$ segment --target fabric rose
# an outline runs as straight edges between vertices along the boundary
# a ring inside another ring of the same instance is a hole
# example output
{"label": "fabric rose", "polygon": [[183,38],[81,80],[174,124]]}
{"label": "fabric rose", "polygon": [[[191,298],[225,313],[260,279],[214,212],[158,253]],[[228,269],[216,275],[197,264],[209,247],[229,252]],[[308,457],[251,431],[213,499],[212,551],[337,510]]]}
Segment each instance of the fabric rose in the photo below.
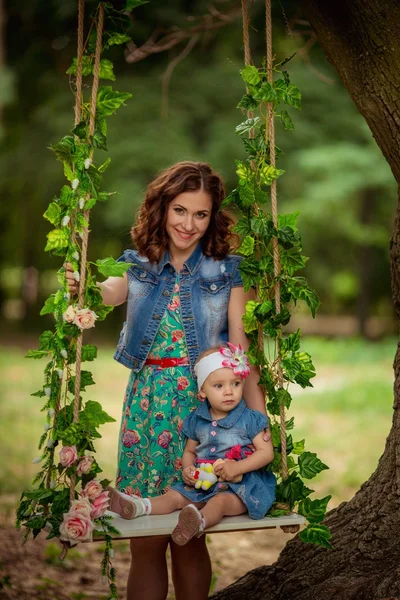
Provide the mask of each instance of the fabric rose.
{"label": "fabric rose", "polygon": [[92,456],[83,456],[79,461],[77,468],[77,474],[80,478],[83,474],[86,474],[90,472],[94,459]]}
{"label": "fabric rose", "polygon": [[103,491],[98,497],[94,499],[92,503],[90,515],[93,520],[102,516],[103,516],[109,505],[109,491]]}
{"label": "fabric rose", "polygon": [[240,376],[244,379],[250,374],[250,370],[248,358],[244,352],[242,347],[239,343],[237,346],[231,343],[227,342],[229,348],[220,348],[219,352],[227,358],[222,362],[223,367],[228,367],[233,369],[234,374]]}
{"label": "fabric rose", "polygon": [[94,479],[90,481],[89,481],[86,485],[82,492],[82,496],[87,498],[92,501],[98,497],[99,497],[103,490],[101,483],[98,480]]}
{"label": "fabric rose", "polygon": [[83,308],[78,310],[77,309],[73,323],[77,326],[82,330],[91,328],[95,326],[95,321],[98,317],[94,312],[87,308]]}
{"label": "fabric rose", "polygon": [[168,304],[168,309],[171,311],[173,311],[180,307],[180,301],[179,297],[175,297],[172,302]]}
{"label": "fabric rose", "polygon": [[129,448],[134,445],[138,443],[140,440],[140,436],[136,430],[127,430],[123,436],[123,444],[124,446]]}
{"label": "fabric rose", "polygon": [[63,314],[63,319],[68,323],[73,323],[73,322],[76,317],[76,313],[75,308],[71,305],[69,305],[65,312]]}
{"label": "fabric rose", "polygon": [[147,411],[149,407],[149,402],[147,398],[140,400],[140,406],[142,410]]}
{"label": "fabric rose", "polygon": [[69,513],[80,512],[78,513],[86,514],[90,518],[91,506],[90,502],[88,498],[80,498],[80,499],[72,501]]}
{"label": "fabric rose", "polygon": [[189,380],[185,377],[183,376],[181,376],[177,378],[178,388],[178,390],[185,390],[190,384]]}
{"label": "fabric rose", "polygon": [[167,449],[172,438],[172,434],[169,430],[165,430],[159,434],[158,439],[158,444],[165,449]]}
{"label": "fabric rose", "polygon": [[75,511],[71,512],[64,513],[63,517],[63,521],[60,526],[60,540],[63,541],[79,542],[83,541],[92,540],[92,534],[94,527],[94,525],[89,515],[84,512]]}
{"label": "fabric rose", "polygon": [[78,456],[76,446],[64,446],[60,452],[59,456],[61,465],[64,467],[69,467],[75,463],[78,458]]}

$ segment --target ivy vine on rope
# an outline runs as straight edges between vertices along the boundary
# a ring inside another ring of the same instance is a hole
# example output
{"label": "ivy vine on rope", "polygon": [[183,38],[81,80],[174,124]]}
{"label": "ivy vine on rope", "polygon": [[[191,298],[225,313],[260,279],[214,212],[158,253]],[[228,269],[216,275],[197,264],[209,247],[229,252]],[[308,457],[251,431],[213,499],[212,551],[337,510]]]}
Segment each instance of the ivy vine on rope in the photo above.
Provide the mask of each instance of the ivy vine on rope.
{"label": "ivy vine on rope", "polygon": [[240,266],[245,291],[255,287],[257,300],[247,302],[243,320],[246,333],[252,342],[248,354],[252,364],[259,365],[261,372],[260,384],[265,390],[275,457],[271,467],[278,480],[275,503],[269,512],[269,516],[281,516],[296,508],[309,522],[299,535],[303,541],[330,548],[331,531],[322,523],[331,496],[312,500],[308,497],[314,491],[306,486],[303,479],[311,479],[328,467],[314,453],[305,450],[305,440],[294,441],[291,431],[294,426],[294,418],[286,419],[284,410],[290,407],[292,398],[288,388],[290,384],[298,384],[301,388],[312,387],[311,379],[315,376],[315,369],[310,355],[300,349],[300,329],[284,337],[281,329],[291,321],[290,306],[301,300],[305,302],[314,317],[319,304],[318,296],[308,285],[305,278],[295,274],[305,266],[307,259],[302,253],[301,239],[297,226],[298,213],[277,214],[276,181],[285,171],[276,168],[275,157],[281,151],[275,146],[274,119],[278,118],[286,130],[295,129],[285,105],[299,110],[301,106],[301,92],[290,81],[289,73],[282,68],[291,58],[273,65],[272,55],[271,0],[266,0],[266,62],[260,69],[252,65],[248,33],[249,23],[246,0],[242,0],[245,65],[240,74],[246,85],[246,93],[237,105],[248,117],[236,127],[236,132],[242,139],[248,160],[236,160],[238,185],[226,199],[222,206],[233,205],[240,211],[240,217],[234,228],[243,240],[237,252],[245,257]]}
{"label": "ivy vine on rope", "polygon": [[[59,538],[65,550],[78,542],[92,539],[97,529],[105,539],[105,551],[101,566],[102,577],[109,583],[110,599],[117,598],[114,569],[111,564],[112,546],[111,534],[119,534],[111,522],[112,518],[104,514],[108,504],[108,492],[103,489],[111,482],[100,478],[101,469],[95,457],[94,441],[100,437],[99,425],[114,421],[96,401],[83,399],[81,393],[94,383],[91,371],[81,369],[81,363],[92,361],[97,357],[97,347],[82,341],[83,330],[94,327],[96,322],[104,319],[113,307],[103,305],[100,290],[96,284],[96,276],[122,276],[129,266],[109,258],[87,263],[87,250],[90,212],[97,203],[107,200],[113,193],[100,191],[102,175],[110,163],[110,158],[98,166],[94,162],[94,149],[107,150],[107,120],[132,94],[118,92],[109,85],[99,86],[99,80],[115,80],[112,62],[101,57],[104,50],[131,40],[126,32],[131,22],[126,12],[145,2],[141,0],[128,0],[123,11],[116,11],[110,3],[99,3],[91,22],[88,36],[84,42],[84,0],[79,0],[77,56],[68,71],[75,88],[75,125],[71,133],[51,147],[63,167],[68,184],[63,186],[59,194],[49,205],[43,216],[55,227],[48,233],[45,250],[70,263],[79,286],[79,297],[71,297],[66,282],[64,266],[58,270],[59,289],[47,299],[40,314],[54,314],[55,328],[41,333],[38,349],[29,351],[26,357],[36,359],[47,358],[43,386],[31,396],[46,399],[42,410],[47,417],[39,445],[40,455],[33,462],[40,464],[40,470],[34,479],[35,489],[23,492],[17,512],[17,524],[25,528],[25,540],[31,532],[35,538],[42,530],[48,531],[47,539]],[[82,94],[82,76],[93,76],[91,99],[85,100]]]}

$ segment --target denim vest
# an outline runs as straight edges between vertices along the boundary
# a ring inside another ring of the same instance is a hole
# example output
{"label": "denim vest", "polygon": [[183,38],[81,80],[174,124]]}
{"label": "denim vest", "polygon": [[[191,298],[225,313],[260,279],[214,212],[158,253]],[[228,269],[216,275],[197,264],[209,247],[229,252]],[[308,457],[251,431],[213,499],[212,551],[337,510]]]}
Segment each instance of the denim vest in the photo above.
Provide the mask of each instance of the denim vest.
{"label": "denim vest", "polygon": [[[188,354],[192,370],[199,354],[211,346],[228,340],[228,306],[231,288],[243,286],[238,267],[243,257],[228,254],[222,261],[204,256],[200,243],[191,255],[185,262],[183,268],[178,274],[180,289],[181,316],[185,335]],[[151,263],[147,257],[142,256],[135,250],[126,250],[117,261],[135,263],[127,270],[128,284],[127,315],[114,357],[120,363],[136,372],[143,367],[157,333],[161,319],[172,297],[177,274],[171,263],[167,250],[159,263]]]}

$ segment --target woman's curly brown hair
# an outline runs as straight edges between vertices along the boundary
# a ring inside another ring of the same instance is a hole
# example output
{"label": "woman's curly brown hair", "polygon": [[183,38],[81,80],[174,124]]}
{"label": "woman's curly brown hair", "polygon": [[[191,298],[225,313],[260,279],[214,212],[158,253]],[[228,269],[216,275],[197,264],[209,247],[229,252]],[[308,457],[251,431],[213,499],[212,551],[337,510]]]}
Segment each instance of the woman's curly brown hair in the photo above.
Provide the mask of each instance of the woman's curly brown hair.
{"label": "woman's curly brown hair", "polygon": [[207,163],[184,161],[176,164],[163,171],[148,185],[145,198],[140,208],[135,225],[131,229],[132,240],[139,253],[145,256],[152,262],[159,262],[167,248],[169,239],[166,230],[166,218],[168,205],[175,197],[184,192],[201,190],[209,194],[212,200],[211,220],[208,229],[201,240],[203,252],[207,256],[222,259],[231,251],[237,248],[238,236],[230,230],[234,222],[229,213],[219,209],[225,197],[225,189],[222,179]]}

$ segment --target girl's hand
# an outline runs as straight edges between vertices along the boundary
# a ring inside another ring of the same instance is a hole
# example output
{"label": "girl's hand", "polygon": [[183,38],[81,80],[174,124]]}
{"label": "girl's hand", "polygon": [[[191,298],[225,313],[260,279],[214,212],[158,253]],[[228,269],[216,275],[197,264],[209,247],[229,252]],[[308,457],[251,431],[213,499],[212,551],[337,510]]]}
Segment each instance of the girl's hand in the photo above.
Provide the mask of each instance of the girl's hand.
{"label": "girl's hand", "polygon": [[66,271],[65,274],[66,280],[68,287],[69,292],[73,295],[78,293],[78,283],[75,279],[74,276],[74,272],[70,263],[64,263],[64,267]]}
{"label": "girl's hand", "polygon": [[215,467],[215,474],[219,476],[222,481],[231,481],[239,475],[241,475],[239,463],[235,461],[231,460],[225,460],[225,462],[220,464]]}
{"label": "girl's hand", "polygon": [[263,435],[263,439],[265,442],[269,442],[271,440],[271,436],[269,428],[267,428],[266,430],[265,428]]}
{"label": "girl's hand", "polygon": [[194,465],[190,465],[182,469],[182,478],[185,484],[190,486],[194,488],[196,481],[193,476],[193,472],[194,472],[196,468]]}

